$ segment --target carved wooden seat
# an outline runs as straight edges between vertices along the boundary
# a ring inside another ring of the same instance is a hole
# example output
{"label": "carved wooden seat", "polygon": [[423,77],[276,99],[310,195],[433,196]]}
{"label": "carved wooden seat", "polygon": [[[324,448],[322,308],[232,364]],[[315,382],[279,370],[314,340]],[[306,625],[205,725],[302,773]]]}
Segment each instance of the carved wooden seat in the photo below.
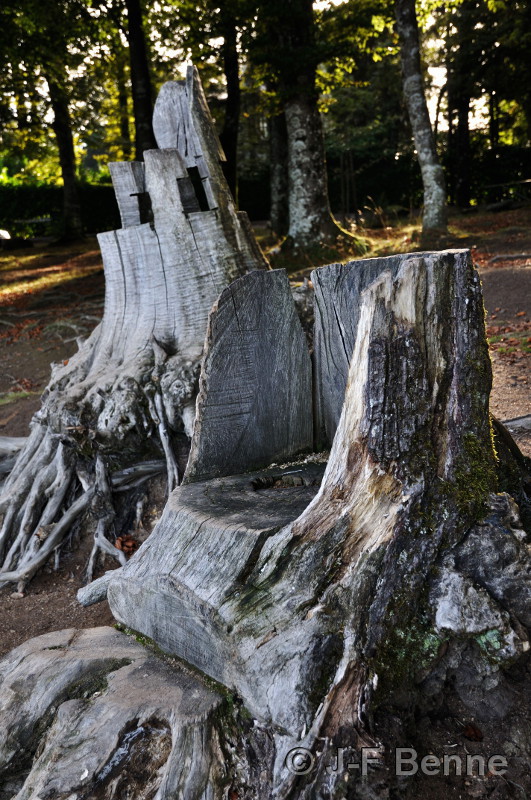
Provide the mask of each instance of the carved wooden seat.
{"label": "carved wooden seat", "polygon": [[[443,520],[432,526],[409,516],[415,503],[456,480],[462,436],[470,436],[488,460],[490,437],[486,420],[487,392],[470,395],[466,388],[489,363],[481,335],[482,308],[478,281],[465,250],[441,253],[415,254],[326,267],[313,272],[317,306],[315,376],[319,423],[334,440],[320,489],[302,489],[295,499],[282,489],[264,499],[250,489],[272,473],[251,471],[267,461],[292,460],[297,451],[312,444],[308,421],[302,438],[294,434],[311,415],[307,358],[301,333],[293,321],[288,289],[275,293],[285,280],[280,273],[254,274],[240,279],[224,292],[210,319],[191,454],[184,485],[173,493],[161,521],[144,546],[110,582],[108,598],[115,617],[238,692],[252,712],[296,736],[316,717],[311,685],[337,684],[347,653],[352,659],[358,623],[349,593],[376,592],[374,606],[383,616],[399,580],[422,581],[425,553],[438,545],[447,525]],[[299,463],[277,472],[277,480],[299,468],[302,483],[309,482],[309,466]],[[391,570],[383,597],[375,589],[376,574]],[[446,512],[455,530],[456,500],[449,495]],[[338,619],[342,606],[350,621],[347,626]],[[448,350],[445,342],[455,342],[456,351]]]}

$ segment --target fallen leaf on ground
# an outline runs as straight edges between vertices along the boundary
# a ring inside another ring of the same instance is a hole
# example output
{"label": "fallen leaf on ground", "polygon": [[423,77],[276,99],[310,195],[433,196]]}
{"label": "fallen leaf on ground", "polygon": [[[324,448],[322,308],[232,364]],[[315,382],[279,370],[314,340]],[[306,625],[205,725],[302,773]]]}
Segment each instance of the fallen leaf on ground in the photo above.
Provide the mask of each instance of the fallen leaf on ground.
{"label": "fallen leaf on ground", "polygon": [[466,725],[462,732],[464,737],[471,741],[483,741],[483,732],[475,725],[471,723]]}

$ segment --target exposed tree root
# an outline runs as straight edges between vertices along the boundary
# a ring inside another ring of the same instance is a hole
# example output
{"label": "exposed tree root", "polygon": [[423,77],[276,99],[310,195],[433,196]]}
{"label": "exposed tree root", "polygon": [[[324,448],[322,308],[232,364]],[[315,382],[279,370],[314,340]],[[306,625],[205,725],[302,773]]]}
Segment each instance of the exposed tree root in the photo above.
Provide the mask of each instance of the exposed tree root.
{"label": "exposed tree root", "polygon": [[[9,483],[5,491],[11,502],[5,504],[7,510],[0,536],[0,545],[3,558],[0,570],[0,586],[15,581],[19,592],[23,591],[28,582],[47,561],[54,552],[58,553],[74,522],[87,512],[97,519],[94,535],[94,543],[87,570],[87,580],[92,580],[98,550],[111,555],[122,565],[126,563],[126,556],[105,536],[115,515],[112,498],[114,492],[131,491],[164,470],[164,462],[160,460],[148,461],[116,472],[109,476],[102,457],[97,456],[93,480],[89,484],[82,471],[76,475],[75,465],[76,457],[74,449],[59,441],[52,456],[49,440],[53,438],[48,434],[45,442],[16,478],[13,484]],[[24,495],[24,488],[29,486],[29,491]]]}
{"label": "exposed tree root", "polygon": [[[90,383],[87,366],[93,347],[84,347],[70,363],[58,369],[47,390],[42,408],[32,423],[32,431],[4,487],[0,503],[3,522],[0,532],[0,585],[15,581],[20,591],[52,554],[58,551],[74,522],[88,512],[93,519],[94,543],[87,570],[87,580],[92,579],[99,551],[111,555],[123,565],[127,557],[114,546],[110,533],[115,515],[112,493],[132,491],[155,475],[167,469],[169,492],[180,481],[176,453],[179,443],[175,430],[170,429],[161,394],[152,379],[160,380],[161,369],[151,357],[151,374],[122,377],[103,388],[101,374],[89,390],[84,402],[77,402],[74,410],[72,397],[76,398],[80,385]],[[130,465],[143,454],[157,458]],[[188,386],[189,398],[194,394],[193,377]],[[173,408],[173,416],[178,418],[179,409]]]}

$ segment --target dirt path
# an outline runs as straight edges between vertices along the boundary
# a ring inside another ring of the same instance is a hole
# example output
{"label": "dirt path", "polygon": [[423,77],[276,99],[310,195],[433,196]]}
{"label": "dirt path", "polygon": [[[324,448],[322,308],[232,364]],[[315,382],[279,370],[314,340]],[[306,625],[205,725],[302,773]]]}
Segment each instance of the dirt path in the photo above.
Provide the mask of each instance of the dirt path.
{"label": "dirt path", "polygon": [[40,394],[49,381],[51,363],[66,360],[77,351],[76,337],[85,338],[100,320],[103,309],[104,285],[101,257],[95,240],[87,243],[81,251],[62,248],[37,248],[0,256],[0,364],[0,435],[25,436],[33,413],[40,407]]}
{"label": "dirt path", "polygon": [[[476,215],[466,220],[467,232],[462,242],[472,248],[473,258],[481,276],[493,369],[493,388],[491,396],[491,409],[493,414],[501,419],[510,419],[531,413],[531,208],[525,208],[498,214],[488,214]],[[523,432],[515,435],[523,452],[531,456],[531,434]]]}
{"label": "dirt path", "polygon": [[[45,250],[38,248],[0,256],[0,397],[0,436],[27,436],[32,415],[40,408],[40,395],[50,379],[50,363],[67,360],[77,349],[76,336],[86,337],[102,316],[104,287],[101,257],[95,240],[81,249],[50,248]],[[86,542],[65,552],[57,572],[49,564],[31,584],[25,597],[18,597],[10,586],[0,591],[2,610],[0,618],[0,654],[8,651],[27,639],[44,632],[69,627],[90,627],[103,624],[113,624],[114,620],[106,604],[84,609],[76,601],[76,592],[82,582],[81,574],[89,554],[90,543]]]}

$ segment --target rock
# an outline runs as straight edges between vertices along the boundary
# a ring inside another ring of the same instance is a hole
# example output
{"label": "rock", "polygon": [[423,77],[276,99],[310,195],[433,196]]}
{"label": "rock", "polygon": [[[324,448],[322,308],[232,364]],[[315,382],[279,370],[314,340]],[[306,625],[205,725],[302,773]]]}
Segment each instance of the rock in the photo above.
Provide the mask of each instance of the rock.
{"label": "rock", "polygon": [[0,780],[2,800],[35,800],[49,798],[56,800],[93,800],[130,797],[139,800],[171,797],[206,798],[205,789],[223,770],[214,725],[222,700],[219,696],[190,674],[157,658],[130,637],[111,628],[102,627],[88,630],[67,629],[32,639],[9,653],[0,663]]}
{"label": "rock", "polygon": [[491,498],[489,512],[483,521],[474,526],[468,535],[455,551],[452,556],[456,569],[482,587],[504,608],[529,630],[531,630],[531,574],[529,570],[529,560],[531,548],[517,515],[515,516],[515,505],[507,495],[502,494]]}

